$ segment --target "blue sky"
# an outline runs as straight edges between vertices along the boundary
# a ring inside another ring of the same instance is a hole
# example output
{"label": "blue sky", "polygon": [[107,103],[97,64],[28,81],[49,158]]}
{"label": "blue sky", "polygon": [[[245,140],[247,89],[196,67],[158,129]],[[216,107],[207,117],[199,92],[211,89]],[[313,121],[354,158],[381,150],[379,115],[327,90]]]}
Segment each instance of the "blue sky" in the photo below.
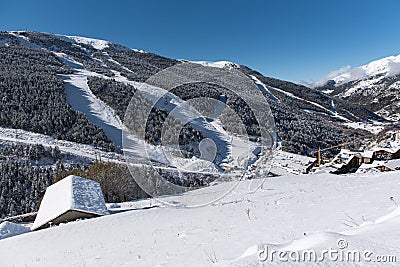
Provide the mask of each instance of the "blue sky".
{"label": "blue sky", "polygon": [[192,0],[90,1],[77,1],[73,0],[60,2],[44,0],[26,1],[2,0],[0,7],[0,29],[5,30],[31,30],[99,38],[175,58],[182,59],[215,61],[220,60],[229,60],[252,67],[266,75],[296,82],[316,79],[345,65],[357,66],[379,58],[400,53],[400,1],[396,0],[375,1],[367,0],[282,0],[270,1],[266,0],[252,1]]}

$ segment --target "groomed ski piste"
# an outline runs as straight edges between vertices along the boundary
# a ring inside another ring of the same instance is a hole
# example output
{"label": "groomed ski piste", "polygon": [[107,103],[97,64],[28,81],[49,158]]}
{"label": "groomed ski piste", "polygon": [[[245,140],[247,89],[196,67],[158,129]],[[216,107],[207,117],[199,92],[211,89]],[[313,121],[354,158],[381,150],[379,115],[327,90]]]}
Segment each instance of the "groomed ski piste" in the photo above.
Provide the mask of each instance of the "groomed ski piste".
{"label": "groomed ski piste", "polygon": [[[86,70],[83,65],[63,53],[54,53],[68,66],[75,72],[72,74],[60,76],[65,83],[65,88],[67,97],[67,101],[74,109],[84,113],[89,120],[97,126],[103,129],[106,135],[120,147],[122,147],[122,131],[126,129],[120,117],[105,103],[94,95],[91,91],[87,83],[87,78],[91,76],[100,77],[104,79],[112,79],[118,82],[131,85],[138,89],[141,93],[151,98],[157,97],[166,93],[166,90],[144,83],[131,81],[114,70],[110,70],[115,74],[111,78],[97,73]],[[199,122],[197,126],[202,129],[207,138],[210,138],[217,142],[218,151],[223,151],[223,155],[222,161],[231,163],[236,166],[240,166],[241,162],[248,162],[247,166],[255,162],[257,157],[251,152],[256,149],[255,144],[236,138],[231,140],[235,142],[230,146],[226,146],[229,142],[229,136],[223,129],[217,120],[211,124]],[[125,135],[131,145],[132,148],[124,147],[129,154],[139,158],[151,158],[152,161],[156,161],[166,165],[168,161],[163,152],[164,151],[155,146],[147,144],[129,135]],[[84,38],[83,41],[88,44],[92,45],[96,48],[101,49],[106,47],[106,41]],[[131,71],[114,60],[103,50],[104,57],[108,60],[131,73]],[[218,167],[211,166],[207,171],[214,173],[218,171]],[[180,115],[189,117],[197,115],[189,112]],[[174,103],[177,105],[182,104],[180,99],[176,98]],[[213,64],[208,67],[215,67]],[[105,62],[100,62],[105,66]]]}
{"label": "groomed ski piste", "polygon": [[68,141],[63,140],[59,140],[50,136],[27,131],[20,129],[16,129],[6,128],[0,127],[0,143],[16,144],[25,144],[32,145],[39,144],[48,147],[58,147],[60,151],[66,153],[80,157],[84,157],[90,160],[102,159],[106,161],[120,163],[124,162],[123,155],[112,152],[106,152],[91,145],[87,145],[79,143]]}
{"label": "groomed ski piste", "polygon": [[[391,261],[398,260],[400,236],[399,226],[400,220],[400,211],[398,207],[400,187],[398,179],[400,172],[390,172],[371,175],[356,174],[339,176],[330,174],[294,175],[267,178],[260,190],[251,194],[247,192],[251,181],[241,182],[229,195],[218,202],[198,208],[187,209],[164,206],[155,200],[146,200],[108,205],[111,210],[132,210],[93,219],[79,221],[0,240],[0,266],[223,266],[271,266],[279,266],[285,263],[288,266],[363,266],[369,261],[367,266],[380,266],[382,260]],[[276,254],[261,262],[258,255],[261,248],[267,248],[269,252],[282,250],[297,255],[314,250],[318,259],[293,262],[286,256],[287,263],[279,260]],[[352,251],[369,252],[366,258],[343,260],[331,258],[326,254],[323,262],[317,262],[324,250],[330,249],[341,252]],[[231,185],[227,182],[202,189],[203,194],[193,191],[200,198],[210,193],[223,192]],[[170,200],[179,200],[180,196],[170,196]],[[395,262],[389,262],[384,266],[396,266]]]}
{"label": "groomed ski piste", "polygon": [[[130,81],[115,70],[109,69],[114,73],[114,77],[110,77],[86,70],[82,63],[78,62],[61,52],[54,52],[54,54],[74,71],[73,74],[61,76],[65,83],[67,101],[74,109],[84,113],[89,120],[104,131],[107,136],[119,146],[122,145],[121,131],[125,128],[122,122],[123,118],[119,118],[115,113],[113,109],[93,94],[87,84],[87,78],[91,76],[95,76],[107,79],[114,79],[115,81],[131,85],[143,92],[150,94],[154,94],[154,92],[160,92],[160,89],[145,83]],[[105,59],[118,66],[126,71],[131,72],[130,70],[110,57],[104,49],[110,45],[111,42],[90,38],[71,36],[55,35],[56,37],[76,44],[83,43],[101,51]],[[273,88],[291,97],[308,102],[316,107],[324,110],[328,114],[339,119],[343,120],[346,125],[353,128],[358,128],[368,130],[374,133],[379,132],[383,126],[378,123],[352,123],[336,113],[333,102],[330,109],[327,109],[314,102],[306,100],[292,94],[276,88]],[[223,162],[229,162],[233,165],[237,165],[239,159],[248,159],[253,163],[255,158],[252,152],[253,146],[248,146],[248,150],[238,149],[228,145]],[[149,153],[152,159],[162,163],[166,161],[165,157],[159,153],[157,148],[146,144],[148,153],[143,153],[143,149],[137,149],[145,145],[139,141],[133,140],[139,143],[133,148],[137,157],[149,158]],[[238,68],[237,64],[228,61],[210,62],[201,61],[193,62],[191,63],[197,63],[207,67],[222,68]],[[222,127],[212,127],[213,129],[209,132],[218,139],[226,143],[229,141],[227,134],[223,132]],[[271,93],[270,97],[275,101],[279,101],[261,81],[253,76],[250,77],[263,93]],[[19,34],[19,31],[12,34],[25,45],[41,49],[47,49],[30,42],[28,38]],[[232,145],[238,147],[242,147],[243,140],[236,139],[238,143]],[[100,60],[92,57],[92,59],[98,62],[106,68],[106,64]],[[136,49],[131,50],[142,53],[146,53],[145,51]]]}

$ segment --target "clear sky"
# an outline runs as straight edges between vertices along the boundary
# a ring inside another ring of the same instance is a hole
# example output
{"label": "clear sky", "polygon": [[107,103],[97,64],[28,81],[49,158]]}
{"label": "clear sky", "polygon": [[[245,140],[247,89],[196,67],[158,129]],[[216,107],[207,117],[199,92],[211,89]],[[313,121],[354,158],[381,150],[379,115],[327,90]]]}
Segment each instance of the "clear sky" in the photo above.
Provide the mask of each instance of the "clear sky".
{"label": "clear sky", "polygon": [[314,80],[346,65],[357,66],[386,56],[400,54],[400,0],[328,0],[257,0],[231,1],[215,0],[176,0],[104,1],[80,0],[58,1],[42,0],[28,1],[2,0],[0,4],[0,30],[32,30],[105,39],[133,48],[137,48],[174,58],[182,59],[215,61],[220,60],[229,60],[252,67],[265,75],[297,82]]}

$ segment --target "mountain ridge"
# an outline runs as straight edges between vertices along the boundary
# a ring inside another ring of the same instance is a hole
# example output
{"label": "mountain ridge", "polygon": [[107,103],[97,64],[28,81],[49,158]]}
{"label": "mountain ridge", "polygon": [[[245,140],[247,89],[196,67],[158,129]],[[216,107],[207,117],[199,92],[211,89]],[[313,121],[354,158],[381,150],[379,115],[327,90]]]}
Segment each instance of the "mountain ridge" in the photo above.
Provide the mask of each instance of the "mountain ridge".
{"label": "mountain ridge", "polygon": [[[102,40],[74,38],[37,32],[0,32],[0,133],[0,169],[2,173],[0,186],[4,191],[0,203],[15,203],[0,210],[0,217],[35,211],[45,188],[53,182],[55,178],[71,171],[78,173],[88,170],[92,172],[101,169],[95,162],[103,160],[123,165],[122,151],[118,142],[121,138],[125,112],[133,95],[137,90],[152,94],[158,88],[146,83],[149,78],[163,70],[181,64],[188,73],[194,72],[197,65],[126,47]],[[244,90],[258,90],[268,103],[273,115],[281,147],[287,152],[311,156],[319,149],[351,141],[354,149],[373,138],[373,134],[362,127],[352,124],[373,122],[384,123],[380,117],[362,105],[352,103],[302,85],[267,77],[248,67],[230,62],[202,63],[204,71],[212,73],[215,67],[234,68],[246,75],[251,86]],[[226,147],[219,147],[220,154],[216,158],[218,162],[205,171],[219,171],[226,165],[231,168],[249,168],[259,157],[254,146],[249,146],[251,150],[233,150],[228,140],[239,141],[238,148],[247,142],[228,134],[219,125],[205,132],[201,125],[182,125],[176,123],[172,126],[182,133],[179,140],[184,156],[190,158],[200,156],[199,142],[206,137],[211,137]],[[228,96],[227,103],[242,116],[246,117],[246,109],[243,100],[234,95],[225,93],[224,89],[202,83],[189,90],[182,87],[174,91],[186,94],[184,99],[203,95],[216,98],[222,95]],[[161,108],[154,111],[147,124],[145,142],[154,149],[160,144],[161,126],[169,111]],[[207,184],[214,178],[200,174],[185,174],[185,181],[176,176],[176,171],[165,165],[165,158],[155,152],[158,164],[169,179],[191,186]],[[144,195],[135,184],[131,184],[132,192],[120,192],[133,198]],[[24,138],[38,138],[40,133],[40,144],[35,145],[31,142],[24,142]],[[148,156],[144,151],[135,151],[138,159]],[[148,172],[147,168],[137,167],[136,173]],[[111,192],[104,192],[111,198],[122,199]],[[336,150],[326,151],[325,156],[334,155]],[[134,111],[140,113],[143,107],[137,106]],[[252,121],[248,119],[248,128],[252,127]],[[104,190],[112,190],[108,185]]]}
{"label": "mountain ridge", "polygon": [[346,66],[337,72],[339,73],[334,72],[333,71],[334,75],[328,75],[321,79],[316,81],[317,82],[310,83],[310,86],[314,88],[324,86],[326,82],[331,81],[335,82],[336,87],[337,86],[350,82],[363,79],[367,79],[376,76],[381,75],[387,77],[394,76],[400,74],[400,54],[398,55],[393,55],[371,61],[369,63],[362,65],[358,67],[351,68],[350,66]]}
{"label": "mountain ridge", "polygon": [[329,81],[321,82],[323,84],[315,83],[315,88],[328,94],[339,98],[345,100],[362,105],[373,111],[386,119],[394,122],[398,121],[399,117],[400,94],[398,92],[400,88],[400,55],[395,56],[391,56],[372,61],[369,63],[349,70],[333,77],[329,77]]}
{"label": "mountain ridge", "polygon": [[[144,82],[150,75],[154,74],[159,70],[171,66],[180,62],[179,60],[170,59],[148,52],[142,50],[132,49],[107,41],[84,37],[32,32],[12,32],[11,36],[16,39],[7,41],[7,38],[2,37],[4,46],[19,42],[24,46],[30,46],[25,42],[29,42],[33,46],[38,46],[54,54],[60,59],[60,51],[64,51],[68,56],[77,61],[87,70],[113,78],[116,72],[119,72],[129,80]],[[293,109],[289,103],[295,101],[297,110],[293,113],[304,116],[308,119],[312,113],[317,114],[325,120],[332,122],[342,128],[341,122],[379,121],[381,118],[372,112],[359,105],[354,105],[338,98],[335,99],[328,95],[304,86],[264,76],[260,73],[248,67],[231,62],[224,61],[218,62],[206,62],[202,61],[197,63],[212,67],[218,67],[235,68],[243,72],[248,76],[253,75],[259,79],[269,91],[281,96],[282,99],[290,99],[290,102],[271,103],[275,101],[269,101],[270,105],[284,108],[280,113],[288,112]],[[289,148],[289,151],[297,153],[307,153],[307,151],[300,152]]]}

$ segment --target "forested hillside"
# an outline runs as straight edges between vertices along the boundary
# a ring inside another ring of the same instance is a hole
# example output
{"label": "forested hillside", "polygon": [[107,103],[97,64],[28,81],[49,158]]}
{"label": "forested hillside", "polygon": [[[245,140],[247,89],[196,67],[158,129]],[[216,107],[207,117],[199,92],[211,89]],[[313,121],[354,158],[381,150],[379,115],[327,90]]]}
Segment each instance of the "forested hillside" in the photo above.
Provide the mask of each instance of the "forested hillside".
{"label": "forested hillside", "polygon": [[48,186],[51,185],[56,174],[73,169],[87,168],[91,163],[89,160],[61,152],[57,147],[45,147],[41,145],[32,145],[5,143],[0,143],[0,219],[9,216],[13,216],[38,210],[39,202]]}
{"label": "forested hillside", "polygon": [[[111,139],[104,127],[113,126],[118,134],[124,126],[141,128],[146,132],[145,141],[155,147],[160,145],[161,132],[171,109],[175,105],[166,100],[157,102],[144,125],[135,125],[135,119],[123,126],[126,111],[134,94],[144,85],[150,91],[152,87],[145,82],[155,74],[170,67],[181,64],[187,68],[183,71],[190,76],[196,73],[198,64],[169,58],[139,50],[132,49],[101,40],[34,32],[0,32],[0,127],[25,130],[50,136],[60,140],[73,141],[75,145],[86,144],[103,150],[121,153],[121,149]],[[372,137],[370,132],[347,127],[351,122],[384,121],[362,103],[353,103],[308,87],[268,77],[250,68],[232,63],[210,64],[203,71],[211,75],[216,67],[238,70],[254,86],[244,87],[244,93],[260,89],[269,105],[275,122],[278,136],[284,150],[297,154],[310,155],[318,149],[335,145],[351,140],[354,148],[367,141]],[[99,181],[108,201],[124,201],[148,196],[137,185],[121,162],[103,163],[79,155],[79,150],[73,155],[60,151],[56,148],[30,144],[16,144],[9,140],[0,146],[0,217],[35,211],[46,187],[69,173],[74,173]],[[170,92],[183,101],[203,97],[221,101],[234,111],[245,125],[242,133],[259,137],[259,130],[254,115],[245,101],[228,88],[203,81],[179,85]],[[200,157],[199,143],[207,136],[199,124],[182,123],[178,119],[170,121],[169,127],[179,132],[179,145],[184,158]],[[168,181],[191,189],[208,184],[215,179],[214,175],[191,173],[180,174],[169,167],[157,171]],[[232,131],[237,123],[232,116],[223,115],[220,120]],[[144,111],[140,100],[129,114],[130,118]],[[80,101],[79,105],[85,105],[86,113],[75,110],[69,101]],[[149,174],[153,170],[137,166],[136,173]],[[220,153],[217,163],[226,161],[227,154]],[[221,145],[229,143],[219,135],[215,135]],[[93,117],[102,123],[97,124],[88,118]],[[118,173],[117,178],[113,179],[111,173]],[[204,110],[208,103],[201,104]],[[328,152],[332,155],[336,152],[332,150]],[[157,194],[166,193],[160,190]]]}
{"label": "forested hillside", "polygon": [[108,150],[114,150],[114,146],[111,142],[105,135],[103,131],[89,122],[86,117],[75,111],[67,104],[63,82],[58,75],[72,72],[68,68],[61,63],[56,56],[50,53],[34,48],[22,46],[9,46],[0,48],[0,126],[23,129],[52,136],[56,138],[87,144],[91,144],[102,147]]}

